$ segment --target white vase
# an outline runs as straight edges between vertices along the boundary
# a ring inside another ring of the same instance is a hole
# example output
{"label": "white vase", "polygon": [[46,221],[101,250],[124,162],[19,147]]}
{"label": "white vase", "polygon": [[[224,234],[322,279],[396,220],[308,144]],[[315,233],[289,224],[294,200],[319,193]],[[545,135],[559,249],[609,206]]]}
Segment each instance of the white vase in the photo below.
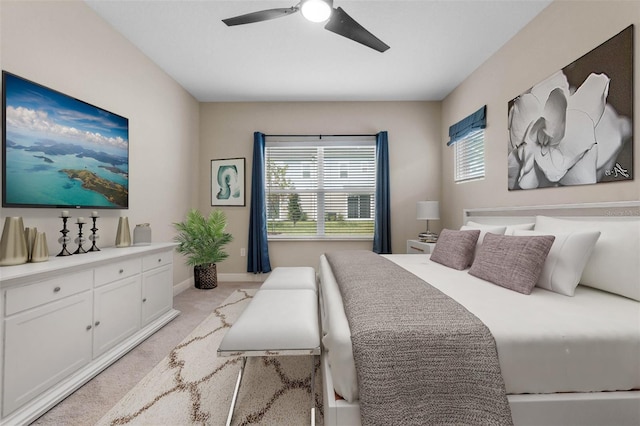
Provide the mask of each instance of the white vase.
{"label": "white vase", "polygon": [[149,223],[145,223],[143,224],[139,224],[134,228],[133,235],[133,245],[149,245],[151,242],[151,229]]}
{"label": "white vase", "polygon": [[6,266],[23,264],[27,262],[28,256],[27,242],[24,229],[22,217],[7,217],[5,220],[2,236],[0,240],[0,266]]}

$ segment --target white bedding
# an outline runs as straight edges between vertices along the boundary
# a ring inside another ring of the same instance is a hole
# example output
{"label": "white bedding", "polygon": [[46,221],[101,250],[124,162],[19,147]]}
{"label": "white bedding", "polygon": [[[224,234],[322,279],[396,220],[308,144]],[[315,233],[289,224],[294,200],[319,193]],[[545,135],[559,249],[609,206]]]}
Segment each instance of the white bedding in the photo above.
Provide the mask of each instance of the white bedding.
{"label": "white bedding", "polygon": [[[640,302],[579,285],[573,298],[537,288],[529,296],[508,290],[472,276],[465,271],[457,271],[429,260],[429,255],[407,255],[386,255],[389,259],[423,279],[460,303],[487,325],[496,340],[500,364],[508,394],[606,391],[640,389]],[[339,291],[324,255],[320,261],[321,299],[323,314],[323,342],[330,366],[336,392],[350,402],[358,399],[357,383],[351,348],[350,334]]]}

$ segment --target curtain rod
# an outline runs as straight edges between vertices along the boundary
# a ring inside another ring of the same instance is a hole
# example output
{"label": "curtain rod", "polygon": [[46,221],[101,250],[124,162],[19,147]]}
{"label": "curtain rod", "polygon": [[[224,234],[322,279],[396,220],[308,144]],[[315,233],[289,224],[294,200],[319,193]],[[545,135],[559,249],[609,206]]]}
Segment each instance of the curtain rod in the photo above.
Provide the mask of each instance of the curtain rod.
{"label": "curtain rod", "polygon": [[321,139],[324,137],[374,137],[378,134],[337,134],[329,135],[315,134],[317,135],[311,134],[301,135],[291,134],[287,135],[281,134],[274,135],[270,134],[265,134],[264,137],[317,137]]}

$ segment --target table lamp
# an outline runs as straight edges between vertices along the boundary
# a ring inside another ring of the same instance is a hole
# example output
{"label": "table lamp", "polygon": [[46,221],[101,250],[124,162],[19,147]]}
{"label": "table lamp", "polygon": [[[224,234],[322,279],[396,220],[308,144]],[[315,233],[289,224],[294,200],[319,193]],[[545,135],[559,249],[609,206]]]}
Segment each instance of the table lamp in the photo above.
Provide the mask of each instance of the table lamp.
{"label": "table lamp", "polygon": [[439,220],[439,201],[419,201],[417,204],[417,220],[427,220],[427,228],[426,232],[420,233],[418,237],[421,242],[434,243],[437,241],[438,235],[434,233],[429,230],[429,220]]}

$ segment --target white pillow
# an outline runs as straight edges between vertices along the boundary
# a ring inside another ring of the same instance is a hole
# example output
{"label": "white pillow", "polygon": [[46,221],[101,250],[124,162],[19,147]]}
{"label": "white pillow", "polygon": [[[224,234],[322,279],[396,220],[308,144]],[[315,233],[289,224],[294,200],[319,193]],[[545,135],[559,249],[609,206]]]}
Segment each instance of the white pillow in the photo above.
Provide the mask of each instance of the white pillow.
{"label": "white pillow", "polygon": [[506,230],[506,226],[492,225],[482,224],[469,221],[466,225],[463,225],[459,230],[480,230],[480,234],[476,243],[476,253],[482,244],[484,237],[487,232],[499,235],[504,235]]}
{"label": "white pillow", "polygon": [[600,231],[601,234],[584,269],[580,284],[592,287],[640,301],[640,219],[636,217],[622,218],[615,220],[579,220],[561,219],[543,216],[537,216],[535,230],[543,233],[552,232],[566,232],[590,230]]}
{"label": "white pillow", "polygon": [[[472,229],[481,229],[480,226],[491,226],[498,227],[505,226],[506,228],[504,235],[515,235],[512,233],[516,230],[530,230],[534,229],[535,223],[514,224],[512,225],[497,225],[483,224],[471,221],[469,221],[465,224],[468,226],[475,227]],[[480,237],[484,237],[483,233]]]}
{"label": "white pillow", "polygon": [[506,231],[505,230],[505,235],[514,235],[515,230],[533,230],[534,228],[535,223],[524,223],[526,224],[522,224],[508,225]]}
{"label": "white pillow", "polygon": [[507,228],[506,226],[494,225],[487,225],[483,223],[467,222],[467,224],[460,227],[460,231],[466,231],[472,229],[480,229],[480,236],[478,237],[478,241],[476,241],[476,248],[473,254],[473,258],[472,260],[476,258],[476,254],[478,253],[478,249],[482,246],[482,242],[487,232],[498,235],[503,235]]}
{"label": "white pillow", "polygon": [[514,235],[530,236],[535,235],[553,235],[555,238],[544,264],[541,274],[537,282],[536,286],[564,295],[573,296],[589,258],[600,235],[600,231],[570,232],[547,232],[520,230],[515,230]]}

